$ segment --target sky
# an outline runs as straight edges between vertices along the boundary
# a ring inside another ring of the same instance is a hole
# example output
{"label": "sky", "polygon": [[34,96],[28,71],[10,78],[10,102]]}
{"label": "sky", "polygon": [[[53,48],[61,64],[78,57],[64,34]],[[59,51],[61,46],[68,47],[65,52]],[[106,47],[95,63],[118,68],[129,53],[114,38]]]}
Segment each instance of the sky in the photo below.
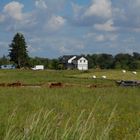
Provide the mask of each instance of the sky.
{"label": "sky", "polygon": [[0,57],[4,55],[8,55],[9,46],[15,34],[18,32],[22,33],[24,35],[28,48],[29,55],[33,57],[37,56],[39,57],[56,58],[60,56],[67,55],[93,54],[98,53],[106,53],[114,55],[120,53],[130,53],[136,52],[140,53],[140,0],[13,0],[0,0]]}

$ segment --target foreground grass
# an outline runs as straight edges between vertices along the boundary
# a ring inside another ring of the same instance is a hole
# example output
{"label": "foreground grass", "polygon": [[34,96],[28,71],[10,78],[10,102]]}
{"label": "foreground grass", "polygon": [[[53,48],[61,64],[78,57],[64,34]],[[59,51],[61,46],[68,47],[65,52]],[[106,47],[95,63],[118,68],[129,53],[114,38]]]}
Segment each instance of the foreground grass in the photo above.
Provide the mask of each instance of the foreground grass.
{"label": "foreground grass", "polygon": [[35,89],[29,88],[10,88],[6,89],[2,88],[0,90],[0,139],[10,140],[13,139],[31,139],[41,140],[44,139],[74,139],[111,139],[133,139],[139,135],[140,121],[139,117],[140,113],[140,97],[139,93],[140,89],[135,88],[131,89],[121,88],[114,88],[100,89],[92,89],[79,88],[53,89],[39,88]]}

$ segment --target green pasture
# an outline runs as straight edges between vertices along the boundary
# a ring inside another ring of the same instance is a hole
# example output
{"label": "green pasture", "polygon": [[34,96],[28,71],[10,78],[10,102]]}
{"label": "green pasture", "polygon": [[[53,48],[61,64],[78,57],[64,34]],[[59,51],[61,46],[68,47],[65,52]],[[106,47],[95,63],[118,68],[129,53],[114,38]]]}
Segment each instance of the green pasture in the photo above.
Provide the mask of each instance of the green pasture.
{"label": "green pasture", "polygon": [[[121,79],[121,77],[116,75],[121,75],[120,71],[107,70],[101,71],[94,71],[94,70],[86,72],[74,71],[52,71],[48,70],[42,71],[18,70],[0,70],[0,83],[9,83],[19,81],[23,83],[27,83],[31,84],[53,82],[71,83],[84,85],[93,84],[107,84],[112,85],[111,87],[89,88],[83,86],[79,87],[78,86],[70,87],[59,88],[37,87],[0,87],[0,140],[123,140],[140,140],[140,88],[130,87],[118,87],[114,85],[114,80]],[[110,78],[105,80],[101,79],[92,79],[93,74],[98,76],[105,75]],[[127,72],[128,78],[126,74],[124,79],[129,79],[129,75]],[[139,80],[139,71],[136,79]],[[107,80],[112,78],[113,80]]]}
{"label": "green pasture", "polygon": [[[59,71],[51,70],[40,71],[24,70],[1,70],[0,73],[0,82],[11,82],[20,81],[24,83],[32,83],[30,84],[36,83],[55,82],[59,82],[78,83],[86,83],[97,82],[95,81],[101,82],[103,81],[102,77],[103,75],[107,76],[107,79],[112,80],[140,80],[140,70],[139,72],[138,70],[136,75],[131,72],[133,71],[128,71],[125,73],[122,72],[122,70],[95,70],[83,71],[65,70],[57,70]],[[96,80],[92,78],[94,74],[97,78]]]}
{"label": "green pasture", "polygon": [[140,71],[137,71],[137,74],[133,74],[132,71],[126,71],[126,73],[123,73],[122,70],[90,70],[90,71],[80,74],[76,74],[73,76],[80,78],[92,78],[94,74],[98,79],[99,79],[103,78],[101,77],[105,75],[107,78],[107,79],[118,80],[140,80]]}

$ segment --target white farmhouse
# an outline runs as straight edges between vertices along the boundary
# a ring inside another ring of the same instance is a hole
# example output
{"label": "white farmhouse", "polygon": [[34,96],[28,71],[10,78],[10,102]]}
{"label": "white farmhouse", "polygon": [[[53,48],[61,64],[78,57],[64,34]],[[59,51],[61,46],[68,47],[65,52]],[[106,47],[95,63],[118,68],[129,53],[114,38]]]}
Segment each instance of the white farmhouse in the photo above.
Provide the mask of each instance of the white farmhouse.
{"label": "white farmhouse", "polygon": [[61,58],[61,62],[64,64],[65,68],[70,69],[86,70],[88,70],[88,61],[84,56],[80,56],[72,55],[74,56],[70,55],[72,56],[64,56]]}
{"label": "white farmhouse", "polygon": [[88,70],[88,61],[85,57],[81,56],[76,57],[73,61],[73,62],[78,70]]}

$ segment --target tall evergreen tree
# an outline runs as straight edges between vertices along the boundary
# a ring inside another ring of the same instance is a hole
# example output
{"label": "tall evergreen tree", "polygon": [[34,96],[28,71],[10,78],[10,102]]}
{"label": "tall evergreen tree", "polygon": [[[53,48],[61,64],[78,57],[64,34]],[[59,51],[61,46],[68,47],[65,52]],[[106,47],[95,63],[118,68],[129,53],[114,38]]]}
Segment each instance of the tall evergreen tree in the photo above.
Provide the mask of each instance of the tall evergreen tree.
{"label": "tall evergreen tree", "polygon": [[27,47],[24,36],[22,35],[24,34],[18,33],[14,36],[14,37],[11,44],[9,45],[10,49],[9,55],[10,57],[10,61],[12,61],[16,64],[18,68],[25,67],[29,66],[28,65],[29,58],[28,54]]}

